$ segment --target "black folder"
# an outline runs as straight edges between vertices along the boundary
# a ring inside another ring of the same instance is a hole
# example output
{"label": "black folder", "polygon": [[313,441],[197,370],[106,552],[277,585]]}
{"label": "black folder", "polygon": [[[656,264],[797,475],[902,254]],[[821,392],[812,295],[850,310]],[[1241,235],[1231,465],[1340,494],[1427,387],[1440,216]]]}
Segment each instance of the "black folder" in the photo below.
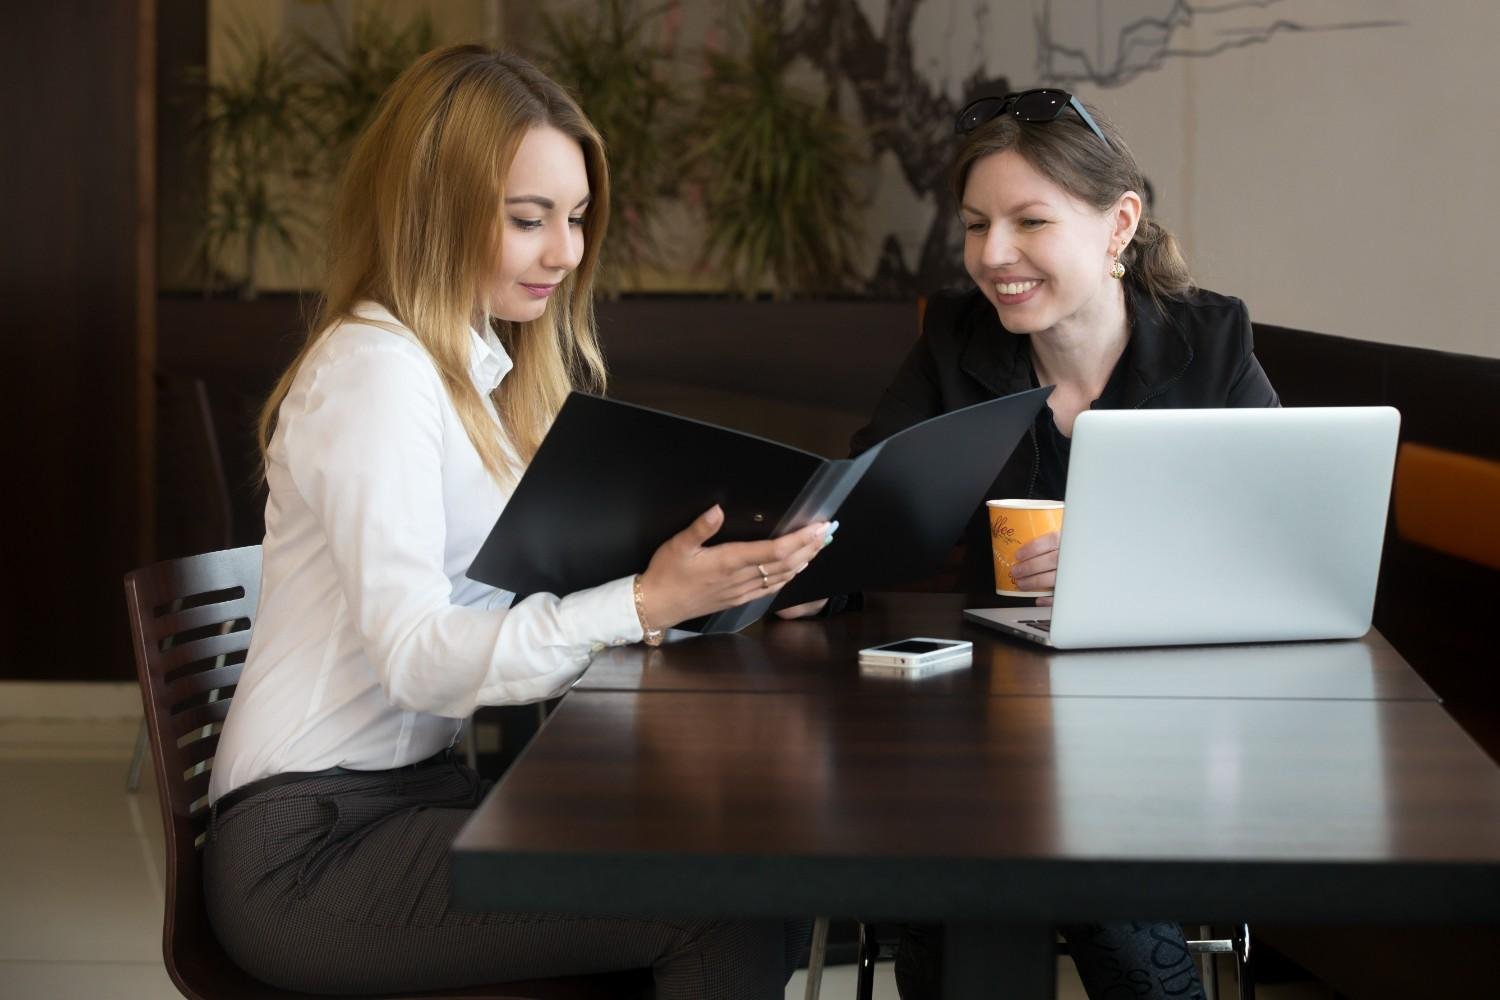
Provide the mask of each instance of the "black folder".
{"label": "black folder", "polygon": [[711,544],[774,538],[818,520],[839,519],[838,536],[800,575],[776,594],[676,626],[696,633],[738,631],[772,609],[836,594],[911,581],[935,573],[1050,393],[1047,386],[967,407],[910,426],[851,459],[828,459],[763,438],[639,406],[581,393],[570,395],[470,568],[469,577],[521,595],[542,592],[565,594],[643,571],[657,547],[717,502],[726,516]]}

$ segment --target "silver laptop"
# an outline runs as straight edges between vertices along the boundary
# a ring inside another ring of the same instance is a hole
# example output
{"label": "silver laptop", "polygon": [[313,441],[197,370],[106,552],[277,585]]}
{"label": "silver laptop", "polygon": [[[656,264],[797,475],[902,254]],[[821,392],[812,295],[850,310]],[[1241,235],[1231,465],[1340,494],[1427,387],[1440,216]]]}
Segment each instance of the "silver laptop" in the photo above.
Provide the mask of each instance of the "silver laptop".
{"label": "silver laptop", "polygon": [[1370,628],[1401,417],[1391,407],[1084,411],[1074,424],[1054,607],[965,610],[966,618],[1058,649],[1355,638]]}

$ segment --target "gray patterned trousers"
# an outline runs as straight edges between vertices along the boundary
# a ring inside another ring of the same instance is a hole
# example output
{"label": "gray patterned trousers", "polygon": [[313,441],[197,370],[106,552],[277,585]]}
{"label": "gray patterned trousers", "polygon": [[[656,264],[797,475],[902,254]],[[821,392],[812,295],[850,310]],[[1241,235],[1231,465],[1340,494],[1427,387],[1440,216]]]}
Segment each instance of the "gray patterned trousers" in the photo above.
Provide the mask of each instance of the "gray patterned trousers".
{"label": "gray patterned trousers", "polygon": [[247,972],[266,983],[296,991],[337,994],[425,990],[651,967],[659,999],[767,1000],[783,997],[784,985],[806,952],[810,922],[641,919],[621,914],[582,916],[522,912],[472,913],[452,908],[448,848],[488,785],[456,761],[443,762],[386,772],[311,777],[272,786],[215,813],[205,845],[205,896],[215,933],[230,956]]}

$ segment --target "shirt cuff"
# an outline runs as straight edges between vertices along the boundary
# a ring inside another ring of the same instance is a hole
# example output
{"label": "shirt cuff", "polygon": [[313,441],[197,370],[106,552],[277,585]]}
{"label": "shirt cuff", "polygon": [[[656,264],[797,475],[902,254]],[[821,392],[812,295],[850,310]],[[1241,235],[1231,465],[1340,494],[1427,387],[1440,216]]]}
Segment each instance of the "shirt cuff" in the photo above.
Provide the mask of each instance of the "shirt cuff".
{"label": "shirt cuff", "polygon": [[570,642],[593,648],[639,642],[644,638],[634,599],[634,575],[568,595],[561,600],[560,615]]}

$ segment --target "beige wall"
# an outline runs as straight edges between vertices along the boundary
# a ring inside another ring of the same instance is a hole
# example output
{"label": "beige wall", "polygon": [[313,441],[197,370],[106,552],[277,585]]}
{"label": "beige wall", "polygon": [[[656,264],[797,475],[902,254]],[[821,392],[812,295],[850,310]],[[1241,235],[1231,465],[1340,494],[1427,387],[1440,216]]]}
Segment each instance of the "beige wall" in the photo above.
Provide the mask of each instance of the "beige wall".
{"label": "beige wall", "polygon": [[1116,116],[1159,191],[1160,215],[1182,235],[1199,278],[1206,286],[1242,296],[1259,320],[1356,338],[1500,357],[1500,323],[1489,262],[1497,257],[1500,215],[1495,164],[1500,157],[1500,114],[1493,100],[1500,4],[1450,2],[1293,0],[1274,10],[1318,22],[1390,18],[1406,21],[1403,27],[1284,35],[1207,59],[1183,59],[1120,88],[1081,92]]}

